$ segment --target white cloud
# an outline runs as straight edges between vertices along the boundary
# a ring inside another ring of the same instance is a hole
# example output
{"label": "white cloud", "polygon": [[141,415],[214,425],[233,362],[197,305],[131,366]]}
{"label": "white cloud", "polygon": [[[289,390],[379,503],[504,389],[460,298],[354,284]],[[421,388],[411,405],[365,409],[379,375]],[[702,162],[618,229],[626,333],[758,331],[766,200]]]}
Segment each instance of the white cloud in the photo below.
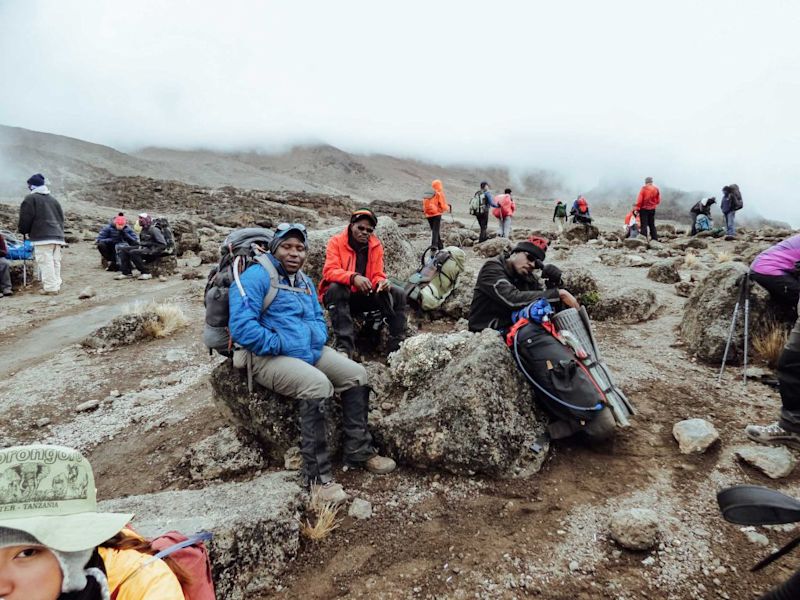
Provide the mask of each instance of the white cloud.
{"label": "white cloud", "polygon": [[734,180],[763,214],[800,223],[800,205],[793,197],[799,178],[800,45],[796,44],[800,6],[790,2],[640,2],[462,2],[413,0],[401,3],[342,0],[335,2],[104,2],[100,0],[0,1],[0,82],[0,122],[107,143],[124,149],[144,145],[275,148],[296,141],[323,140],[350,150],[396,153],[441,161],[508,163],[517,168],[553,168],[585,188],[602,178],[638,181],[646,174],[669,186],[713,192]]}

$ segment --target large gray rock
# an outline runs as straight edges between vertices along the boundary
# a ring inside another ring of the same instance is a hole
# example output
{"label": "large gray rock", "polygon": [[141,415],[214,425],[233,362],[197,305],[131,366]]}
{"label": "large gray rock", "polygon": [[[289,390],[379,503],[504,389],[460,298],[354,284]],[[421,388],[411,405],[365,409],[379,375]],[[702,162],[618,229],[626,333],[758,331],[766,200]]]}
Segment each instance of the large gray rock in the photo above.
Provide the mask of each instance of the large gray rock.
{"label": "large gray rock", "polygon": [[501,237],[495,237],[474,245],[474,252],[479,256],[487,258],[496,256],[511,249],[512,244],[510,239]]}
{"label": "large gray rock", "polygon": [[598,239],[600,234],[599,229],[593,225],[574,225],[569,228],[563,233],[562,238],[569,241],[574,241],[587,242],[592,239]]}
{"label": "large gray rock", "polygon": [[466,247],[473,246],[479,238],[478,232],[465,228],[452,227],[447,230],[444,238],[445,245],[449,246]]}
{"label": "large gray rock", "polygon": [[673,426],[673,436],[678,441],[680,450],[682,454],[703,453],[712,445],[719,440],[719,434],[715,427],[709,422],[703,419],[694,418],[684,420],[677,423]]}
{"label": "large gray rock", "polygon": [[395,385],[396,408],[378,424],[375,432],[390,454],[401,462],[419,467],[441,469],[455,473],[482,473],[494,476],[509,476],[537,471],[546,453],[533,454],[529,449],[530,445],[544,430],[544,421],[534,410],[532,392],[516,367],[500,336],[494,331],[486,330],[480,333],[424,334],[408,339],[398,352],[389,357],[391,377]]}
{"label": "large gray rock", "polygon": [[[419,258],[412,245],[406,238],[397,225],[390,217],[379,217],[375,233],[383,243],[385,269],[389,277],[404,280],[419,267]],[[346,225],[322,230],[308,231],[309,249],[306,262],[303,268],[304,272],[311,277],[314,283],[318,285],[321,280],[322,270],[324,265],[327,245],[330,238],[342,232]]]}
{"label": "large gray rock", "polygon": [[653,510],[644,508],[633,508],[615,512],[612,516],[610,522],[610,529],[611,537],[624,548],[637,551],[649,550],[658,542],[659,528],[659,517]]}
{"label": "large gray rock", "polygon": [[674,260],[663,260],[654,264],[648,271],[647,277],[652,280],[657,282],[670,284],[679,282],[681,279]]}
{"label": "large gray rock", "polygon": [[158,323],[159,319],[158,315],[153,312],[123,314],[114,318],[106,325],[102,326],[81,341],[81,345],[88,348],[105,350],[132,344],[150,337],[147,329]]}
{"label": "large gray rock", "polygon": [[628,249],[645,249],[648,247],[648,243],[646,239],[641,237],[635,238],[627,238],[622,241],[623,246]]}
{"label": "large gray rock", "polygon": [[268,592],[275,584],[282,573],[297,554],[299,546],[299,515],[303,507],[303,493],[298,485],[294,474],[280,472],[261,476],[249,482],[212,485],[200,490],[170,491],[99,502],[100,512],[131,512],[136,514],[134,525],[137,531],[147,537],[154,537],[170,530],[177,530],[189,534],[202,530],[211,531],[215,536],[208,544],[217,597],[229,600],[245,600]]}
{"label": "large gray rock", "polygon": [[797,464],[797,460],[791,451],[784,446],[774,446],[753,445],[740,447],[735,449],[735,454],[738,458],[754,467],[773,479],[777,479],[785,477],[792,473]]}
{"label": "large gray rock", "polygon": [[[254,381],[252,394],[247,390],[246,370],[234,368],[230,360],[226,360],[214,369],[210,376],[213,401],[228,421],[252,435],[263,449],[265,454],[273,464],[283,464],[286,451],[293,446],[299,446],[300,437],[298,408],[296,400],[280,395],[265,389]],[[340,437],[341,412],[339,402],[329,401],[326,412],[327,428],[329,448],[334,455],[341,448]]]}
{"label": "large gray rock", "polygon": [[660,307],[652,290],[637,288],[623,288],[608,295],[604,295],[594,304],[586,307],[591,317],[596,320],[603,321],[616,321],[624,323],[634,323],[648,320],[654,317]]}
{"label": "large gray rock", "polygon": [[598,284],[596,279],[589,269],[583,268],[575,268],[564,271],[562,278],[562,287],[567,290],[577,298],[590,294],[597,294],[599,290]]}
{"label": "large gray rock", "polygon": [[[735,305],[739,296],[740,278],[748,272],[748,266],[735,262],[726,262],[712,269],[696,287],[684,305],[684,313],[680,328],[680,337],[686,345],[687,351],[708,362],[719,363],[722,359],[732,320]],[[753,285],[750,294],[750,332],[754,331],[757,324],[768,318],[771,313],[768,303],[768,293],[758,285]],[[743,318],[744,306],[741,305],[728,356],[728,362],[740,363],[742,355],[744,333]]]}
{"label": "large gray rock", "polygon": [[182,465],[188,471],[190,478],[196,481],[205,481],[236,476],[244,473],[256,471],[267,466],[259,450],[249,443],[242,441],[233,428],[225,427],[214,434],[197,443],[190,446],[185,453]]}

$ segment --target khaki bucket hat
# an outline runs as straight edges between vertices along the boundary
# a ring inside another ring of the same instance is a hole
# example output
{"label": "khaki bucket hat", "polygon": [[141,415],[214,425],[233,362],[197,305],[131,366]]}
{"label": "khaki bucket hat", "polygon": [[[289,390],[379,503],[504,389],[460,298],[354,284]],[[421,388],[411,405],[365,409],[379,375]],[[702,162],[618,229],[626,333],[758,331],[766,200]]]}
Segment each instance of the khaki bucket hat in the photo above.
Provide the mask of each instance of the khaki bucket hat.
{"label": "khaki bucket hat", "polygon": [[43,545],[58,551],[71,552],[93,548],[117,534],[133,518],[133,514],[97,513],[95,481],[90,464],[78,451],[67,447],[47,445],[11,446],[0,451],[0,527],[22,531],[34,537]]}

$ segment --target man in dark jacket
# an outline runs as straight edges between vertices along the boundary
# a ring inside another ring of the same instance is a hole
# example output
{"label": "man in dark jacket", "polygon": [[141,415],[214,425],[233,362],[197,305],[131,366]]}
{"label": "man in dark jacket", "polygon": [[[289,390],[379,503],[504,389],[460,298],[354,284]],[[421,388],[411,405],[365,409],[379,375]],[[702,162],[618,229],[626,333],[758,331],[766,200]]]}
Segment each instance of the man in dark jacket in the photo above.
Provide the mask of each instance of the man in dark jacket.
{"label": "man in dark jacket", "polygon": [[[486,261],[478,274],[469,316],[469,331],[480,331],[489,327],[505,333],[512,324],[512,313],[543,297],[552,302],[560,302],[569,307],[579,308],[577,300],[567,291],[556,287],[560,281],[560,271],[552,265],[543,265],[547,242],[538,237],[519,243],[507,254],[492,258]],[[538,268],[542,270],[542,275],[553,285],[546,289],[532,273]]]}
{"label": "man in dark jacket", "polygon": [[740,210],[743,206],[742,197],[738,185],[732,184],[722,188],[723,196],[720,207],[721,211],[725,217],[726,229],[725,240],[731,240],[735,239],[735,217],[736,211]]}
{"label": "man in dark jacket", "polygon": [[10,276],[10,263],[6,256],[8,251],[4,236],[0,235],[0,297],[13,295],[13,293]]}
{"label": "man in dark jacket", "polygon": [[118,270],[117,249],[119,245],[137,246],[140,242],[134,230],[128,226],[127,221],[123,213],[119,213],[110,223],[103,227],[96,239],[97,248],[101,255],[106,261],[108,265],[106,270],[112,272]]}
{"label": "man in dark jacket", "polygon": [[704,198],[699,201],[691,208],[690,212],[692,220],[691,232],[690,235],[693,236],[697,233],[696,227],[697,223],[697,217],[701,214],[703,214],[710,218],[711,214],[711,207],[716,201],[715,197],[711,197],[707,198]]}
{"label": "man in dark jacket", "polygon": [[163,234],[158,227],[153,224],[152,218],[146,213],[141,213],[138,218],[139,224],[142,228],[139,236],[138,246],[118,245],[117,251],[119,266],[121,273],[113,278],[119,280],[133,278],[131,262],[140,273],[138,280],[148,280],[153,278],[145,264],[151,263],[161,256],[167,248],[167,244]]}
{"label": "man in dark jacket", "polygon": [[377,313],[378,320],[385,319],[389,327],[389,337],[386,350],[387,354],[396,351],[405,337],[406,321],[406,300],[404,290],[389,281],[385,272],[383,244],[373,232],[377,225],[377,218],[371,210],[362,207],[352,213],[349,225],[339,234],[334,236],[328,241],[319,292],[319,300],[327,307],[336,341],[336,349],[352,358],[355,350],[354,314]]}
{"label": "man in dark jacket", "polygon": [[31,193],[25,197],[20,207],[18,231],[30,239],[34,247],[36,263],[42,278],[42,289],[40,293],[44,295],[57,295],[62,284],[61,273],[61,247],[65,245],[64,232],[64,214],[59,202],[51,195],[42,174],[38,173],[26,180]]}

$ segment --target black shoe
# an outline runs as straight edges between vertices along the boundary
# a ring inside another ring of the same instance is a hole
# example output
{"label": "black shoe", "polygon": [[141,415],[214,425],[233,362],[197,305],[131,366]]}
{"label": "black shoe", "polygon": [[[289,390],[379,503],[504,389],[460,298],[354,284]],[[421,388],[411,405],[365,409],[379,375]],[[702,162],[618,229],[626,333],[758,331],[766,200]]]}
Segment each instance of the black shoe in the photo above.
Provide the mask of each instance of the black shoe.
{"label": "black shoe", "polygon": [[117,266],[118,265],[113,265],[109,264],[105,270],[107,272],[115,272],[119,270]]}
{"label": "black shoe", "polygon": [[4,290],[0,295],[5,296],[13,296],[14,293],[13,290],[9,289],[10,290]]}

